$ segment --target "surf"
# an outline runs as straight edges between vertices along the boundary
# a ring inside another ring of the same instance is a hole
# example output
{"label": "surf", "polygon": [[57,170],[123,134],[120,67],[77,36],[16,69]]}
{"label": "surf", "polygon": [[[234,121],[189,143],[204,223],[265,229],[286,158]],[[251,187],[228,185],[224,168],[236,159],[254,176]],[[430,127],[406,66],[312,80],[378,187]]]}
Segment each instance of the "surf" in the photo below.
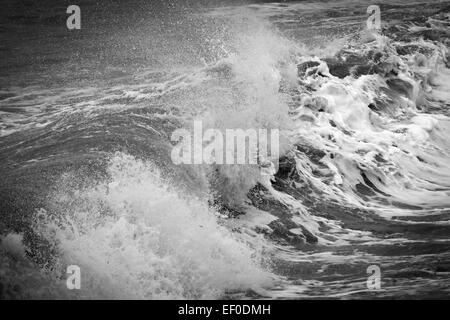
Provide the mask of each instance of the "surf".
{"label": "surf", "polygon": [[[27,112],[7,115],[16,121],[2,121],[1,151],[5,219],[1,223],[2,272],[7,275],[1,296],[20,297],[177,299],[338,297],[364,297],[367,266],[375,264],[387,269],[384,285],[392,290],[380,292],[379,297],[397,297],[411,291],[420,295],[433,294],[439,282],[447,287],[448,219],[450,196],[448,85],[448,18],[440,4],[429,18],[403,22],[391,18],[380,34],[368,36],[363,15],[355,32],[337,32],[333,41],[313,36],[322,34],[315,23],[307,24],[311,12],[326,30],[340,25],[343,29],[353,26],[327,15],[330,4],[291,3],[281,6],[274,4],[203,8],[172,26],[173,34],[154,36],[159,48],[150,48],[163,65],[153,62],[138,69],[117,71],[119,76],[84,87],[8,89],[1,103],[13,109],[33,105]],[[190,133],[196,121],[201,121],[204,130],[279,130],[277,170],[262,178],[258,165],[207,163],[174,163],[169,156],[177,145],[169,137],[180,129]],[[77,264],[82,272],[82,290],[69,292],[65,287],[65,265]],[[138,46],[149,42],[144,31],[154,26],[150,23],[132,30]],[[193,41],[170,38],[190,32]],[[342,9],[341,14],[350,14],[344,3],[332,5]],[[118,43],[127,43],[128,35],[119,33]],[[401,8],[417,16],[414,5]]]}

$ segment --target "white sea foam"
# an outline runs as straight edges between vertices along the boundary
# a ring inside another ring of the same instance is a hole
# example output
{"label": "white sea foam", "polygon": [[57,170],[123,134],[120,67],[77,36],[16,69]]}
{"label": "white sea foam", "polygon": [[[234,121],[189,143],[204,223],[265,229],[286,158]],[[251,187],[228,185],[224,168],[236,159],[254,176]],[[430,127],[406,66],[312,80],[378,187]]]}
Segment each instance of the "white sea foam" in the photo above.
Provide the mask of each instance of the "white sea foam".
{"label": "white sea foam", "polygon": [[[111,160],[109,171],[110,179],[91,188],[77,189],[68,183],[74,178],[69,176],[59,184],[59,191],[51,197],[49,210],[38,212],[35,227],[40,236],[51,243],[57,255],[45,270],[56,270],[50,273],[56,287],[61,288],[56,292],[61,295],[65,274],[57,274],[69,265],[78,265],[81,269],[81,290],[65,295],[77,298],[133,298],[146,299],[217,298],[225,294],[250,290],[257,291],[271,283],[271,275],[261,267],[262,260],[256,247],[250,247],[248,241],[220,226],[217,214],[200,200],[189,200],[181,195],[163,179],[152,165],[123,154],[117,154]],[[21,252],[21,242],[17,235],[10,235],[2,240],[3,247],[15,254]],[[42,291],[32,287],[28,292],[35,290],[37,299]]]}

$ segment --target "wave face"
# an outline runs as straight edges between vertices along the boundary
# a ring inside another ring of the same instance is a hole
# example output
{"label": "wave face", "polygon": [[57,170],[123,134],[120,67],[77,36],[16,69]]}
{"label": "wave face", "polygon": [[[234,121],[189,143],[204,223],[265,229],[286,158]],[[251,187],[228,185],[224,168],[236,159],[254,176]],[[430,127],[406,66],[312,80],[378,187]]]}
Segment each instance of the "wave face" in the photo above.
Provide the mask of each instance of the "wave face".
{"label": "wave face", "polygon": [[[90,2],[80,6],[89,13],[75,42],[56,22],[63,19],[56,7],[38,16],[17,15],[23,8],[11,2],[3,14],[10,21],[0,26],[2,38],[7,32],[30,38],[26,46],[10,36],[1,48],[0,135],[0,297],[5,298],[121,299],[300,298],[448,298],[450,287],[450,89],[449,50],[450,2],[380,2],[382,26],[380,33],[366,30],[368,2],[313,2],[239,5],[159,6],[134,1],[125,7],[104,8]],[[204,129],[280,129],[280,153],[278,170],[269,177],[261,175],[259,165],[175,165],[171,160],[171,133],[178,128],[190,128],[194,120],[202,121]],[[82,273],[82,290],[66,290],[66,266],[78,265]],[[373,264],[381,269],[381,289],[373,292],[367,288],[367,268]],[[24,54],[12,54],[14,48]]]}

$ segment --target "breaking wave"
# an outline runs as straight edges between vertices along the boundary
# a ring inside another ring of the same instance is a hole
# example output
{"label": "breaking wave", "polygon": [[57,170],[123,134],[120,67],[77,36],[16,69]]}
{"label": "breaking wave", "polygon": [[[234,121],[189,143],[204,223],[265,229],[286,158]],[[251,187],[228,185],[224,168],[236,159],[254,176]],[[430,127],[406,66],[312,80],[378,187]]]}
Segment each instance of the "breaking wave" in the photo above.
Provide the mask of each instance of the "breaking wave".
{"label": "breaking wave", "polygon": [[[360,28],[333,41],[305,41],[289,33],[290,18],[302,9],[323,13],[319,4],[313,8],[300,4],[216,8],[194,16],[202,21],[200,50],[207,56],[189,56],[192,65],[155,71],[151,66],[109,85],[86,88],[25,89],[8,91],[0,103],[12,110],[32,104],[27,113],[8,113],[2,120],[0,145],[5,175],[3,209],[9,217],[0,223],[2,233],[1,250],[2,297],[189,299],[231,297],[337,297],[364,294],[365,266],[378,263],[388,270],[391,291],[380,295],[435,294],[438,283],[448,289],[448,258],[450,191],[450,148],[448,42],[449,14],[439,6],[428,20],[400,21],[392,19],[379,34]],[[277,129],[281,130],[279,170],[270,177],[262,176],[259,166],[219,165],[175,166],[170,160],[170,135],[176,128],[189,127],[194,119],[203,121],[204,129]],[[65,290],[65,266],[79,265],[84,276],[80,292]],[[14,200],[18,189],[22,201]],[[404,275],[419,274],[412,280]],[[35,180],[35,188],[27,183]]]}

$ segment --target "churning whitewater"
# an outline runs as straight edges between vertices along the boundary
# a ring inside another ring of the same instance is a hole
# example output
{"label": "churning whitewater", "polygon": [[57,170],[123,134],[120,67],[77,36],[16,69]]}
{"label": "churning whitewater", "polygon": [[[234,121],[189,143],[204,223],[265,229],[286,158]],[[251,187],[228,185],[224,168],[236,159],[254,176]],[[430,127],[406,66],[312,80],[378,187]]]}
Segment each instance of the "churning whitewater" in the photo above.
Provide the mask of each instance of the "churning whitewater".
{"label": "churning whitewater", "polygon": [[[146,4],[136,0],[126,7],[111,11],[87,1],[82,9],[90,12],[75,40],[51,22],[60,19],[58,8],[42,13],[45,28],[38,35],[32,32],[39,22],[20,19],[13,13],[24,9],[10,0],[3,15],[10,23],[0,26],[1,37],[8,31],[29,39],[26,46],[9,36],[1,50],[0,91],[0,297],[4,299],[38,298],[85,299],[356,298],[448,298],[450,293],[450,1],[379,1],[381,30],[367,29],[369,1],[317,1],[272,3],[225,3],[191,7]],[[253,129],[279,130],[279,156],[268,163],[277,163],[275,170],[261,174],[261,164],[175,164],[170,157],[177,142],[170,138],[177,129],[191,130],[195,121],[201,121],[204,130]],[[67,290],[67,267],[75,264],[81,271],[81,290]],[[369,268],[381,270],[380,286],[374,291],[368,286]],[[88,29],[92,21],[103,21],[94,29]]]}

